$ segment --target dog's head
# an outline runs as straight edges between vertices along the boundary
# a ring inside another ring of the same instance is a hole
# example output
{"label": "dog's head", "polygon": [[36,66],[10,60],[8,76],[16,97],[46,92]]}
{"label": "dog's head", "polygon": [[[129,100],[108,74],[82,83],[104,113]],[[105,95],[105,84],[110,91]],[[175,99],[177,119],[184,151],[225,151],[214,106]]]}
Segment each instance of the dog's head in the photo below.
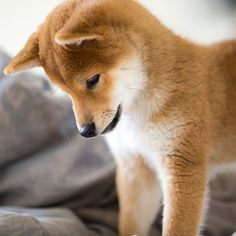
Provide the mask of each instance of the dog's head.
{"label": "dog's head", "polygon": [[37,32],[33,33],[22,50],[5,69],[5,73],[8,74],[38,66],[42,66],[52,81],[63,90],[69,94],[72,99],[77,120],[78,127],[82,136],[91,137],[111,131],[116,126],[123,111],[127,110],[134,103],[138,93],[141,91],[144,85],[144,75],[140,58],[138,51],[138,40],[133,32],[135,32],[136,23],[131,16],[130,11],[134,14],[138,14],[141,7],[133,1],[123,0],[100,0],[96,1],[92,0],[70,0],[65,2],[58,7],[48,16],[46,20],[39,28]]}

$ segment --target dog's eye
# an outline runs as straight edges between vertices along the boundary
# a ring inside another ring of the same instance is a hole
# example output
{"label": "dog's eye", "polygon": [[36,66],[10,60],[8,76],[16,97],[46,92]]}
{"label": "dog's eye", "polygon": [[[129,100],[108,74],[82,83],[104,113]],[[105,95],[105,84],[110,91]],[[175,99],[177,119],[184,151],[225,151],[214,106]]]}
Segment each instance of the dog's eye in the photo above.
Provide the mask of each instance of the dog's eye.
{"label": "dog's eye", "polygon": [[98,74],[94,76],[87,80],[87,88],[89,89],[93,89],[97,83],[98,83],[100,79],[100,75]]}

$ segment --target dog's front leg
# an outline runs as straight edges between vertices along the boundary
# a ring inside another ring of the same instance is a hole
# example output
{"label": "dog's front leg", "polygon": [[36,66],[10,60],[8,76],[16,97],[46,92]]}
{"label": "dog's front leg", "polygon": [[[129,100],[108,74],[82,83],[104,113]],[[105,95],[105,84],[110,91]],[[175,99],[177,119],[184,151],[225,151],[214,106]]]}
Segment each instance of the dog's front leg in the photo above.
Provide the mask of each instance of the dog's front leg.
{"label": "dog's front leg", "polygon": [[155,173],[146,165],[142,157],[133,155],[135,156],[130,155],[128,158],[122,159],[123,158],[117,159],[117,187],[119,198],[120,209],[119,224],[120,236],[129,236],[134,235],[143,236],[147,236],[151,225],[153,222],[160,206],[161,194],[157,177]]}
{"label": "dog's front leg", "polygon": [[177,149],[166,156],[159,166],[159,171],[163,189],[164,205],[163,234],[163,236],[194,236],[198,235],[203,211],[206,185],[206,160],[201,156],[192,156],[189,151],[186,150],[181,153],[180,149]]}

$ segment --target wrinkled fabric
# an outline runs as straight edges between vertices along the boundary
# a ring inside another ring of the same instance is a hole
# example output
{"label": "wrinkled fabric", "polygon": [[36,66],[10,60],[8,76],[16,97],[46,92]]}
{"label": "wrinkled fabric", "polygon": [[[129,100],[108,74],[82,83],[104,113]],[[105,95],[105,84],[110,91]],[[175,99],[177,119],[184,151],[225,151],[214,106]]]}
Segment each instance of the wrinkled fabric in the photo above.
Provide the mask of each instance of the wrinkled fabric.
{"label": "wrinkled fabric", "polygon": [[[3,76],[1,69],[10,59],[0,50],[0,192],[0,236],[117,236],[118,202],[115,187],[115,166],[111,154],[102,138],[84,140],[77,134],[75,122],[70,102],[67,97],[55,95],[46,80],[31,74],[20,74],[10,78]],[[236,229],[236,174],[220,175],[211,185],[211,197],[204,235],[209,236],[225,236],[232,235]],[[161,212],[150,232],[150,236],[161,236]]]}

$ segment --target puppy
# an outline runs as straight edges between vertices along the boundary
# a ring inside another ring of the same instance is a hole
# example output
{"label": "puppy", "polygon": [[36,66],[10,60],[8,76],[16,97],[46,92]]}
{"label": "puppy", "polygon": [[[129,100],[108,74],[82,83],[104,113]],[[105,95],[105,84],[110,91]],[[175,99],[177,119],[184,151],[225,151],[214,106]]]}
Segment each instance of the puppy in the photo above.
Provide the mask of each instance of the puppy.
{"label": "puppy", "polygon": [[31,36],[23,49],[5,69],[5,73],[9,74],[42,65],[52,82],[70,95],[73,105],[79,131],[82,136],[89,138],[104,134],[114,155],[117,166],[117,184],[120,206],[119,228],[121,236],[135,235],[147,236],[162,201],[164,205],[163,220],[163,236],[194,236],[199,235],[206,200],[207,182],[218,167],[233,162],[236,158],[236,42],[230,41],[208,47],[196,45],[176,35],[164,26],[150,13],[134,0],[68,0],[57,7]]}

